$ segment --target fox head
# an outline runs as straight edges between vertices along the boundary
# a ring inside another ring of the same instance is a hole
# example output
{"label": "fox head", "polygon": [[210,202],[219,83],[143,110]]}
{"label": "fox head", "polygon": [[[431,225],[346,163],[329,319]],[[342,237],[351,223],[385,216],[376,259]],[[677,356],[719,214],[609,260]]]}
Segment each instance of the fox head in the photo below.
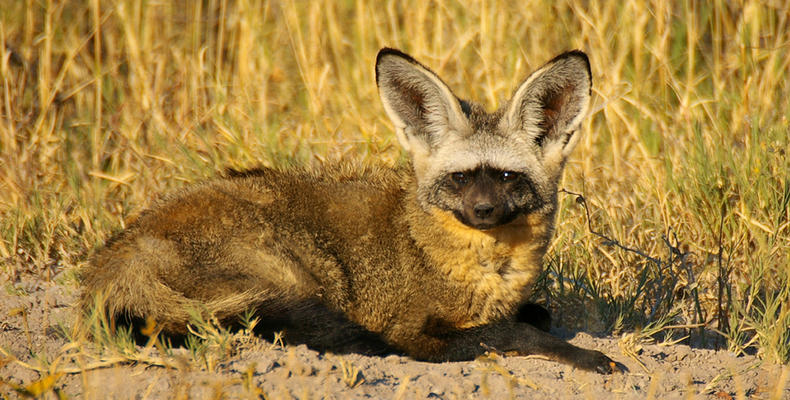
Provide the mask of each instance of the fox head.
{"label": "fox head", "polygon": [[399,142],[411,156],[416,177],[418,201],[427,212],[433,207],[452,213],[460,222],[475,229],[486,230],[510,223],[520,216],[535,213],[552,214],[556,206],[557,183],[566,160],[579,139],[579,126],[587,112],[590,101],[592,81],[588,58],[583,52],[573,51],[561,54],[534,72],[516,89],[511,100],[492,113],[487,113],[480,105],[458,99],[450,89],[435,73],[409,56],[397,50],[385,48],[378,53],[376,64],[376,78],[382,103],[395,128]]}

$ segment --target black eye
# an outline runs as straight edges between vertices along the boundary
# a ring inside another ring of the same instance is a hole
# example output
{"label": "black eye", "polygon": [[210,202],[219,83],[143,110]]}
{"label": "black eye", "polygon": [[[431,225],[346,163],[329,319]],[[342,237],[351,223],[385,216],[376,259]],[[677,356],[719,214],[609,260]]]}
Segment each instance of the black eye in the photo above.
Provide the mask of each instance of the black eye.
{"label": "black eye", "polygon": [[457,184],[462,185],[467,184],[468,180],[467,176],[462,172],[455,172],[450,175],[453,182]]}
{"label": "black eye", "polygon": [[514,180],[518,177],[518,173],[517,172],[509,171],[503,171],[500,176],[501,181],[505,182],[509,182]]}

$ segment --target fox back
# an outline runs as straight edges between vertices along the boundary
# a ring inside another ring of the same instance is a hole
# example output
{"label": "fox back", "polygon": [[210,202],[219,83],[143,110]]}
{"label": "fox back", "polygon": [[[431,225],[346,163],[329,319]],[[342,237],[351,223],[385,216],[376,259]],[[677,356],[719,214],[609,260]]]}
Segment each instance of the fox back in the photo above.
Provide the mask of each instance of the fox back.
{"label": "fox back", "polygon": [[184,335],[194,309],[230,324],[244,311],[253,311],[261,319],[261,333],[283,330],[288,343],[305,343],[318,350],[356,351],[374,354],[396,352],[431,361],[471,359],[489,349],[522,354],[539,354],[586,369],[610,373],[614,363],[600,352],[573,347],[528,323],[519,314],[541,269],[542,259],[552,235],[558,183],[565,161],[578,140],[578,128],[587,111],[592,86],[588,57],[577,51],[562,54],[531,74],[516,90],[511,100],[491,114],[475,103],[459,100],[437,75],[411,57],[393,49],[381,49],[376,61],[376,79],[384,108],[394,124],[398,140],[410,155],[411,163],[396,168],[348,163],[299,168],[231,171],[223,177],[183,189],[160,200],[94,254],[82,274],[82,308],[99,307],[113,320],[132,322],[152,318],[166,334]]}

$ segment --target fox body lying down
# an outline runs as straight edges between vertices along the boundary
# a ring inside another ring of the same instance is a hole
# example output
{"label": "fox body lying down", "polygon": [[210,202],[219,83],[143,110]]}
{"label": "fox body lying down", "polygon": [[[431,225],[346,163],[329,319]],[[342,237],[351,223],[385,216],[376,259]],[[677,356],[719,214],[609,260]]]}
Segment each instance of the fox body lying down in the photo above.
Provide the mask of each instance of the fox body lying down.
{"label": "fox body lying down", "polygon": [[398,138],[411,156],[411,164],[395,168],[341,164],[309,169],[260,169],[230,173],[222,178],[188,187],[157,202],[97,252],[82,273],[82,306],[88,310],[98,300],[111,318],[127,322],[152,318],[167,334],[186,334],[190,307],[230,323],[249,309],[261,319],[262,332],[283,330],[288,343],[304,343],[318,350],[371,353],[401,352],[423,361],[470,360],[489,349],[525,355],[537,354],[584,369],[609,374],[615,364],[600,352],[574,347],[517,317],[541,269],[542,258],[552,236],[558,182],[565,160],[578,140],[578,129],[590,103],[591,77],[587,56],[577,51],[561,54],[534,73],[516,90],[512,100],[490,115],[477,105],[457,99],[435,73],[397,50],[383,48],[376,59],[376,78],[383,105],[395,126]]}

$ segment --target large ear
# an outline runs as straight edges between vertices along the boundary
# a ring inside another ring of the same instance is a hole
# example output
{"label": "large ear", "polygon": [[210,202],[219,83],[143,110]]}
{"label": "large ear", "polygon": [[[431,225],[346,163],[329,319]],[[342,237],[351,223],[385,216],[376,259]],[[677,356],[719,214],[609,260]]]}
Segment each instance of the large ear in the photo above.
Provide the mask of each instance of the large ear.
{"label": "large ear", "polygon": [[510,129],[523,132],[541,148],[544,159],[556,161],[561,165],[576,145],[580,136],[577,131],[581,122],[586,115],[590,101],[592,82],[590,66],[587,55],[580,51],[571,51],[558,56],[530,75],[517,89],[506,111],[506,116]]}
{"label": "large ear", "polygon": [[379,51],[376,62],[376,80],[381,100],[388,115],[394,124],[398,139],[402,146],[414,156],[415,153],[430,154],[436,145],[453,132],[463,135],[469,130],[469,124],[461,108],[460,101],[436,74],[409,56],[395,49],[384,48]]}

